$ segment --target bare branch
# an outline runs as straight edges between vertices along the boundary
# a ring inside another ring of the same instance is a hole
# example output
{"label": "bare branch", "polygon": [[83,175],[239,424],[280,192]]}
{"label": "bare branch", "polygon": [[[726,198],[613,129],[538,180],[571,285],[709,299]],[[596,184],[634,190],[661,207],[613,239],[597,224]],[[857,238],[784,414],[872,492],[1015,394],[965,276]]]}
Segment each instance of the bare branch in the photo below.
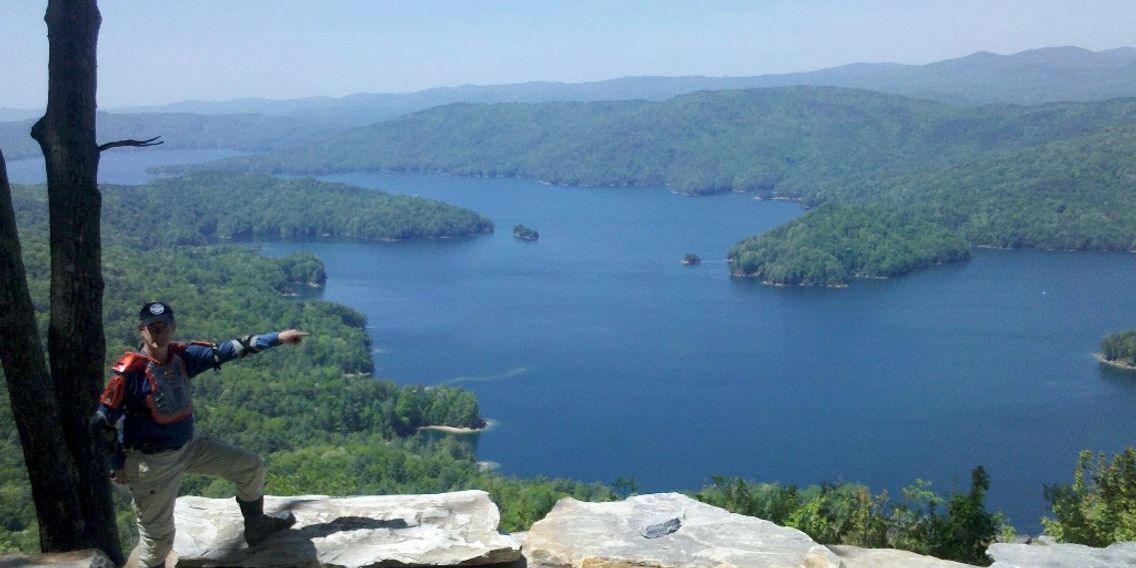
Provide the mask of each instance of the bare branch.
{"label": "bare branch", "polygon": [[138,140],[130,139],[111,142],[103,144],[98,147],[99,152],[118,147],[144,147],[160,145],[164,143],[164,141],[160,141],[161,136],[157,136],[150,139],[144,140]]}

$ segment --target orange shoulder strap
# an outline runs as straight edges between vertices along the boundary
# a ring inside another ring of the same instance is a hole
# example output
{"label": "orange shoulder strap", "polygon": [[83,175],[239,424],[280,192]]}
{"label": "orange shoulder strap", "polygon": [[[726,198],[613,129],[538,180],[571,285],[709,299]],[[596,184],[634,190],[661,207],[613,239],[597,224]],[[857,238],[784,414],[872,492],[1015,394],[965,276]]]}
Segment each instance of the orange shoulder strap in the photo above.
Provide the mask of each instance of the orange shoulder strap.
{"label": "orange shoulder strap", "polygon": [[112,367],[112,370],[117,373],[135,372],[144,370],[149,358],[137,352],[128,352],[121,356]]}

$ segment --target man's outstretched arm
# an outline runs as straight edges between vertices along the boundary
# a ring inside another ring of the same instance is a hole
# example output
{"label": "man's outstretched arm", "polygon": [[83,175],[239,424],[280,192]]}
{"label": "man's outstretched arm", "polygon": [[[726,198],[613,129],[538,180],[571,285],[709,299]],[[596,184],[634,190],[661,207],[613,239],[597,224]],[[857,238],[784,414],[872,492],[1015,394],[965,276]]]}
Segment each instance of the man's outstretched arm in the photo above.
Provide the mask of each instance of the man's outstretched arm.
{"label": "man's outstretched arm", "polygon": [[209,345],[191,344],[186,351],[187,355],[192,359],[189,372],[191,376],[209,368],[215,368],[224,363],[283,344],[300,344],[309,333],[293,329],[288,329],[283,331],[260,334],[254,334],[232,339],[213,346]]}

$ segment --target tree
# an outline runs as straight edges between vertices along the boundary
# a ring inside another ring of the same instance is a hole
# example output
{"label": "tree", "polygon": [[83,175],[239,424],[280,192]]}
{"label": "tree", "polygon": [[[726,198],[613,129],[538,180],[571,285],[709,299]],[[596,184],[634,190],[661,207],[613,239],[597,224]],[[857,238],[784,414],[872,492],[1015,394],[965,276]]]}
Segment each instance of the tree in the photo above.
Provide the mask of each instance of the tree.
{"label": "tree", "polygon": [[[105,337],[102,327],[102,300],[101,247],[99,219],[101,200],[97,186],[99,149],[95,141],[96,44],[101,18],[95,0],[51,0],[46,11],[49,45],[49,88],[46,114],[32,127],[32,137],[40,144],[46,163],[49,201],[51,265],[50,320],[48,331],[49,363],[65,446],[78,472],[79,517],[85,521],[79,536],[84,544],[93,543],[119,562],[121,554],[106,467],[86,422],[95,405],[105,370]],[[13,404],[13,414],[21,417],[31,409],[22,409]]]}
{"label": "tree", "polygon": [[99,153],[118,146],[147,146],[161,142],[126,140],[96,145],[96,46],[101,19],[96,0],[49,0],[45,17],[49,43],[49,93],[46,113],[30,131],[44,154],[47,173],[50,223],[51,281],[48,344],[50,367],[45,365],[23,265],[6,174],[0,192],[0,240],[5,287],[0,300],[4,315],[0,318],[5,344],[0,353],[33,489],[43,551],[60,551],[97,547],[117,563],[123,562],[107,470],[87,423],[103,384],[105,341],[103,327],[100,219],[101,199],[97,185]]}
{"label": "tree", "polygon": [[982,466],[977,466],[972,472],[971,490],[966,494],[955,494],[950,497],[948,514],[940,520],[938,529],[941,536],[941,541],[932,547],[932,554],[939,557],[970,563],[987,563],[986,550],[995,539],[998,533],[997,523],[993,515],[986,511],[983,501],[990,484],[989,477]]}
{"label": "tree", "polygon": [[80,515],[79,474],[67,448],[60,422],[58,408],[36,323],[34,308],[27,284],[4,161],[0,153],[0,334],[5,338],[0,343],[0,359],[2,363],[36,507],[41,547],[44,551],[58,551],[90,547],[95,544],[84,529],[84,517]]}
{"label": "tree", "polygon": [[1102,547],[1117,542],[1136,539],[1136,448],[1130,447],[1108,459],[1103,453],[1095,455],[1089,450],[1081,451],[1074,473],[1074,483],[1070,486],[1046,486],[1045,498],[1050,502],[1055,518],[1043,518],[1042,523],[1047,533],[1061,542],[1084,544],[1089,546]]}

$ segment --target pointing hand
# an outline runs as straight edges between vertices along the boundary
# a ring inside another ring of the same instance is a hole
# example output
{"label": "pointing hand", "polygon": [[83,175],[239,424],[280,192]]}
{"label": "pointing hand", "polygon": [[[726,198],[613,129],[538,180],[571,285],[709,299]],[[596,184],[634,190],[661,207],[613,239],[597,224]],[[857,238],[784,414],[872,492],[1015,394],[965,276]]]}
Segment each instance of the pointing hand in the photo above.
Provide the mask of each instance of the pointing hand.
{"label": "pointing hand", "polygon": [[304,338],[310,335],[309,333],[293,329],[290,329],[279,332],[279,340],[284,344],[300,344]]}

